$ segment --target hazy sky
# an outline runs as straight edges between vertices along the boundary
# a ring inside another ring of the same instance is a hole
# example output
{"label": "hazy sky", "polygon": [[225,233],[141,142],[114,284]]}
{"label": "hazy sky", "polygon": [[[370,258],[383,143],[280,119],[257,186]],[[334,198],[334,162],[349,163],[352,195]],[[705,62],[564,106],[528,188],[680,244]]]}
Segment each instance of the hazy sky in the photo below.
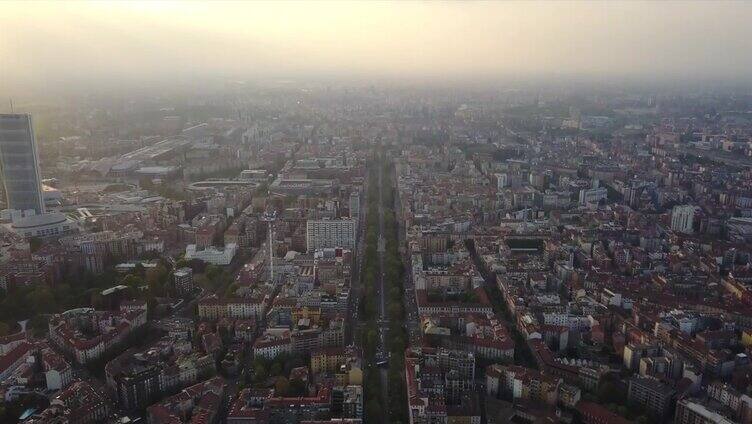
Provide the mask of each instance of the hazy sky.
{"label": "hazy sky", "polygon": [[507,76],[623,76],[657,78],[749,78],[752,64],[752,2],[562,2],[411,2],[305,2],[247,3],[61,2],[57,3],[0,1],[0,90],[13,91],[28,84],[49,88],[74,83],[158,81],[163,79],[181,81],[212,76],[236,78],[326,76],[396,78],[503,78]]}

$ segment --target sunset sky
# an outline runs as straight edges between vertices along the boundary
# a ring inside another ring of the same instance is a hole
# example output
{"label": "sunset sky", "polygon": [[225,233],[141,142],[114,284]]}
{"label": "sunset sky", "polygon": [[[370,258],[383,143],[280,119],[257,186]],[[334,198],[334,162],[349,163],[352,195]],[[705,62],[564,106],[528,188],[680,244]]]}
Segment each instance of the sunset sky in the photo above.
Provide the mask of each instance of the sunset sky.
{"label": "sunset sky", "polygon": [[507,76],[617,76],[659,78],[749,78],[752,61],[752,2],[554,2],[273,2],[231,3],[79,2],[3,2],[0,6],[0,85],[9,91],[28,84],[58,84],[116,80],[129,81],[203,77],[253,78],[323,76],[398,78],[503,78]]}

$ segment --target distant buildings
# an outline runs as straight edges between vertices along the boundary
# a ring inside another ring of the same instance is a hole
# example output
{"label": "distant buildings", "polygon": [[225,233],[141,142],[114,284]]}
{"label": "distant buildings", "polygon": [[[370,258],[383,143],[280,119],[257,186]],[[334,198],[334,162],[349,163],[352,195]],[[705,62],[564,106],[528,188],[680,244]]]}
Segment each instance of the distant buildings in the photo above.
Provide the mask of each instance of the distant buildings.
{"label": "distant buildings", "polygon": [[598,188],[584,189],[580,191],[579,196],[579,203],[582,205],[598,204],[601,200],[605,200],[607,198],[608,192],[605,187],[600,187]]}
{"label": "distant buildings", "polygon": [[253,343],[253,355],[271,359],[282,354],[303,354],[329,347],[344,347],[344,333],[345,327],[343,318],[335,318],[321,326],[315,325],[308,327],[289,329],[270,328]]}
{"label": "distant buildings", "polygon": [[331,412],[332,404],[332,388],[322,387],[314,395],[305,397],[287,397],[275,396],[267,400],[264,405],[269,411],[270,415],[269,422],[273,424],[291,423],[295,423],[311,417],[326,415]]}
{"label": "distant buildings", "polygon": [[477,395],[474,391],[475,385],[475,356],[471,353],[444,349],[420,348],[411,348],[406,352],[405,371],[410,424],[425,424],[435,422],[460,422],[479,423],[481,418]]}
{"label": "distant buildings", "polygon": [[191,244],[186,246],[185,257],[187,260],[198,259],[210,264],[219,265],[229,265],[234,257],[237,250],[237,244],[228,244],[222,249],[211,246],[201,249],[194,244]]}
{"label": "distant buildings", "polygon": [[220,299],[215,295],[200,300],[198,303],[198,316],[202,319],[214,320],[226,317],[231,318],[250,318],[261,319],[266,312],[268,306],[269,300],[266,296],[256,296],[244,298],[236,298]]}
{"label": "distant buildings", "polygon": [[696,224],[695,217],[698,211],[697,207],[689,205],[682,206],[676,206],[672,209],[671,216],[671,229],[678,232],[686,234],[690,234],[694,233]]}
{"label": "distant buildings", "polygon": [[350,218],[357,220],[359,216],[360,210],[360,194],[358,191],[354,191],[350,194],[349,201],[349,210]]}
{"label": "distant buildings", "polygon": [[14,373],[20,366],[26,362],[28,358],[32,356],[34,351],[34,346],[30,343],[24,341],[8,351],[8,352],[0,356],[0,381],[3,381]]}
{"label": "distant buildings", "polygon": [[681,399],[677,404],[674,423],[679,424],[733,424],[739,422],[732,418],[723,415],[721,411],[697,400],[689,398],[690,399]]}
{"label": "distant buildings", "polygon": [[581,420],[585,424],[631,424],[632,422],[610,411],[605,406],[592,402],[582,401],[576,404],[576,408]]}
{"label": "distant buildings", "polygon": [[[743,164],[752,158],[751,125],[738,112],[741,103],[713,95],[702,114],[703,95],[683,101],[660,95],[582,96],[582,104],[596,105],[615,120],[582,116],[575,105],[565,114],[566,96],[535,96],[538,111],[528,112],[529,95],[499,91],[446,114],[449,97],[382,95],[379,89],[361,97],[319,92],[315,108],[295,106],[300,92],[285,89],[281,104],[270,97],[217,110],[237,110],[201,124],[182,110],[153,111],[182,114],[162,119],[169,129],[154,128],[153,119],[101,120],[99,112],[69,121],[71,135],[42,146],[45,169],[57,175],[40,194],[47,207],[63,207],[75,222],[31,208],[0,211],[3,226],[14,231],[0,232],[0,288],[33,298],[48,288],[74,287],[64,302],[88,303],[88,297],[109,311],[81,309],[50,317],[48,342],[18,333],[0,338],[0,394],[10,400],[55,389],[64,393],[36,423],[107,421],[100,414],[115,410],[90,394],[105,389],[77,385],[78,367],[96,364],[126,347],[146,319],[146,301],[125,299],[157,296],[155,312],[196,290],[192,268],[175,269],[168,283],[164,261],[184,250],[186,258],[240,270],[216,292],[196,299],[196,322],[188,306],[150,324],[166,336],[144,348],[129,349],[105,365],[106,388],[120,411],[144,413],[152,423],[357,423],[389,410],[386,420],[408,422],[408,417],[391,415],[397,400],[389,382],[390,404],[363,405],[374,374],[364,372],[367,361],[351,336],[373,310],[356,306],[364,290],[351,282],[362,273],[355,241],[373,165],[372,147],[380,144],[398,190],[395,203],[405,280],[388,286],[385,308],[389,319],[404,326],[406,347],[386,358],[389,340],[373,356],[380,365],[403,366],[410,422],[421,424],[480,424],[482,403],[487,422],[583,422],[587,424],[619,424],[643,414],[658,422],[752,424],[752,399],[746,394],[752,380],[752,171]],[[2,132],[0,152],[33,155],[33,136],[26,116],[19,128]],[[218,372],[253,380],[243,389],[224,389],[224,380],[203,381]],[[7,164],[2,156],[3,174],[17,169],[37,181],[36,159]],[[580,399],[618,391],[604,406]],[[90,285],[112,277],[127,280],[104,290]],[[9,133],[18,139],[20,149],[8,149]],[[158,134],[117,141],[125,134]]]}
{"label": "distant buildings", "polygon": [[183,296],[187,295],[191,293],[193,289],[193,273],[191,267],[183,267],[175,270],[174,275],[174,283],[176,291],[179,295]]}
{"label": "distant buildings", "polygon": [[496,364],[486,367],[486,391],[489,396],[498,398],[502,395],[511,396],[512,399],[520,399],[545,403],[554,407],[558,401],[560,387],[563,380],[528,368],[512,365],[505,366]]}
{"label": "distant buildings", "polygon": [[73,370],[69,363],[61,356],[49,348],[44,348],[40,354],[41,362],[45,377],[46,386],[48,390],[59,390],[67,387],[73,382]]}
{"label": "distant buildings", "polygon": [[131,259],[144,252],[163,248],[163,243],[152,243],[152,240],[145,239],[142,231],[105,231],[69,236],[62,238],[59,243],[71,252],[77,254],[81,265],[87,270],[94,273],[102,273],[106,265],[116,260],[126,260]]}
{"label": "distant buildings", "polygon": [[193,384],[215,373],[215,359],[210,355],[197,352],[191,352],[190,343],[173,338],[171,346],[169,340],[145,351],[139,352],[128,351],[110,362],[106,365],[105,372],[108,385],[114,394],[120,407],[125,410],[142,410],[163,396],[188,385]]}
{"label": "distant buildings", "polygon": [[[684,406],[696,413],[704,413],[703,409],[719,413],[719,415],[730,416],[734,418],[742,424],[748,424],[752,423],[752,397],[745,393],[741,392],[729,384],[716,381],[708,385],[707,391],[708,399],[694,400],[700,405],[686,405],[681,402],[677,404],[677,417],[680,417],[680,409]],[[705,413],[704,415],[714,416],[715,415]]]}
{"label": "distant buildings", "polygon": [[507,174],[503,173],[499,173],[495,175],[497,183],[497,190],[501,191],[509,185],[509,179]]}
{"label": "distant buildings", "polygon": [[[320,387],[316,392],[305,396],[285,397],[275,394],[273,389],[243,389],[231,404],[227,416],[227,423],[236,424],[259,424],[266,423],[277,424],[300,423],[309,422],[306,420],[329,416],[335,408],[339,408],[343,416],[347,414],[356,415],[362,412],[362,388],[357,386],[331,388],[327,387]],[[338,417],[330,422],[334,423],[344,422],[355,423],[348,420],[342,421]],[[335,400],[335,390],[337,393],[338,400]]]}
{"label": "distant buildings", "polygon": [[341,414],[342,418],[349,419],[359,419],[363,417],[363,410],[364,398],[363,387],[360,385],[348,385],[350,386],[339,387],[335,388],[335,394],[337,397],[342,399],[342,405],[337,407],[342,410]]}
{"label": "distant buildings", "polygon": [[215,377],[187,388],[178,393],[151,406],[147,410],[147,422],[151,424],[170,423],[178,424],[179,423],[208,424],[216,422],[226,400],[227,383],[220,377]]}
{"label": "distant buildings", "polygon": [[676,391],[660,381],[654,378],[648,377],[634,377],[629,380],[628,393],[628,401],[644,407],[650,414],[660,419],[664,419],[668,417],[673,407],[674,398]]}
{"label": "distant buildings", "polygon": [[355,219],[339,219],[335,220],[308,220],[306,226],[306,231],[307,249],[309,253],[319,249],[339,247],[347,249],[354,249],[355,245],[357,225]]}
{"label": "distant buildings", "polygon": [[334,376],[337,384],[342,386],[353,385],[362,385],[363,375],[361,360],[358,353],[354,349],[341,347],[329,347],[312,351],[311,354],[310,366],[311,372],[317,379],[327,376]]}
{"label": "distant buildings", "polygon": [[66,235],[78,229],[74,222],[62,213],[46,213],[36,142],[34,134],[31,116],[27,114],[0,114],[0,166],[7,202],[7,209],[3,212],[4,218],[12,221],[10,228],[17,233],[27,238],[35,237],[42,238]]}
{"label": "distant buildings", "polygon": [[50,401],[49,407],[39,413],[32,416],[28,423],[35,424],[68,423],[91,424],[105,422],[112,410],[112,406],[101,388],[97,387],[86,381],[79,381],[74,383],[69,387],[61,392]]}
{"label": "distant buildings", "polygon": [[480,314],[435,314],[433,315],[424,315],[421,324],[421,328],[425,341],[433,346],[438,346],[471,352],[481,358],[502,361],[513,361],[515,344],[504,325],[491,314],[486,315]]}
{"label": "distant buildings", "polygon": [[77,225],[64,214],[60,213],[47,213],[45,214],[28,216],[13,220],[11,227],[13,231],[27,238],[42,238],[67,235],[77,231],[78,229]]}
{"label": "distant buildings", "polygon": [[115,313],[104,311],[96,311],[91,308],[82,308],[68,311],[51,317],[48,325],[50,340],[59,348],[73,357],[80,364],[86,364],[98,359],[118,346],[134,331],[146,324],[146,310],[145,305],[143,309]]}
{"label": "distant buildings", "polygon": [[752,242],[752,218],[731,217],[726,223],[728,236],[730,240],[734,242],[745,243]]}
{"label": "distant buildings", "polygon": [[302,195],[325,195],[329,194],[333,191],[334,185],[333,181],[324,179],[286,178],[279,177],[272,182],[269,187],[270,193],[278,195],[291,195],[295,196]]}

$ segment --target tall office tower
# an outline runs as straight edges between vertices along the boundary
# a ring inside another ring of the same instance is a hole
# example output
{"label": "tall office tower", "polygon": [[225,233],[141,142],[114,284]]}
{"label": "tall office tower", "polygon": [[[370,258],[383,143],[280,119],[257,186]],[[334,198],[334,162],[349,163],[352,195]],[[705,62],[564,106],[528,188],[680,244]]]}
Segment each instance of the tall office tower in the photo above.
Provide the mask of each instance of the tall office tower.
{"label": "tall office tower", "polygon": [[26,114],[0,114],[0,169],[2,173],[7,202],[7,208],[21,211],[34,210],[36,214],[43,214],[45,210],[42,194],[38,157],[32,125],[31,115]]}

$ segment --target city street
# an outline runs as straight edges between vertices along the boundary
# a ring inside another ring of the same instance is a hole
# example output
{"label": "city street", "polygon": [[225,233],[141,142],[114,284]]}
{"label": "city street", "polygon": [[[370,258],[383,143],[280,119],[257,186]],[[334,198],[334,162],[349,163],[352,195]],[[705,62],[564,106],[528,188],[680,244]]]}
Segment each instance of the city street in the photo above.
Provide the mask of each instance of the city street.
{"label": "city street", "polygon": [[[379,166],[379,179],[378,183],[379,189],[379,218],[379,233],[378,250],[379,260],[378,283],[377,289],[379,298],[379,336],[380,344],[379,351],[386,357],[388,350],[386,340],[388,329],[388,321],[386,315],[386,309],[385,305],[386,299],[384,280],[385,273],[384,260],[385,247],[384,230],[384,212],[382,204],[383,198],[382,190],[383,172],[382,167]],[[388,405],[388,380],[386,367],[380,367],[379,370],[381,382],[382,398],[382,405]],[[388,422],[388,414],[384,414],[385,422]]]}
{"label": "city street", "polygon": [[[406,315],[409,344],[411,346],[420,346],[422,342],[418,310],[416,300],[414,283],[412,280],[412,265],[410,257],[402,254],[404,274],[403,278],[404,296],[404,304]],[[395,220],[398,226],[398,245],[401,253],[405,247],[406,229],[401,219],[401,203],[399,195],[399,190],[395,190],[394,211],[395,209]],[[398,184],[397,180],[395,175],[395,184]]]}

